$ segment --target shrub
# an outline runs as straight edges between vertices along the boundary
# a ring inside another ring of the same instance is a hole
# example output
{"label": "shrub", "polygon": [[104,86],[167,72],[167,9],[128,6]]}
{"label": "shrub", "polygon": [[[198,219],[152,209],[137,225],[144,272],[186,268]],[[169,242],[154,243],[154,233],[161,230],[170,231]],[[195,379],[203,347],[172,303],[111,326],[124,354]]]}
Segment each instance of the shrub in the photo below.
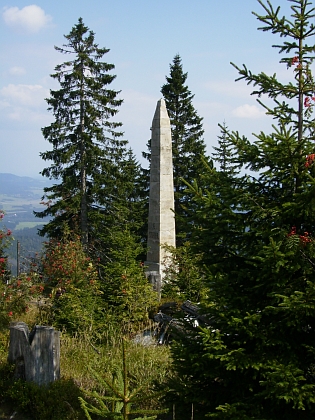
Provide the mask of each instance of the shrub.
{"label": "shrub", "polygon": [[102,323],[103,312],[100,297],[101,293],[98,281],[97,267],[97,263],[91,260],[86,254],[78,236],[74,237],[66,233],[62,241],[52,240],[47,243],[45,247],[45,252],[42,261],[42,271],[49,294],[50,299],[47,308],[49,309],[46,315],[46,322],[53,325],[59,329],[63,329],[72,334],[77,332],[88,331],[93,334],[95,330],[103,328],[103,321]]}
{"label": "shrub", "polygon": [[61,379],[52,383],[47,387],[41,387],[31,382],[25,382],[21,380],[12,381],[12,366],[4,365],[1,370],[0,390],[5,402],[9,404],[34,420],[80,420],[85,418],[82,410],[81,410],[78,398],[84,394],[82,392],[72,379]]}
{"label": "shrub", "polygon": [[33,272],[29,274],[23,274],[16,278],[11,279],[7,284],[0,281],[0,329],[4,329],[8,328],[10,322],[18,319],[21,315],[26,313],[29,309],[31,301],[36,301],[42,293],[44,289],[44,287],[38,274]]}

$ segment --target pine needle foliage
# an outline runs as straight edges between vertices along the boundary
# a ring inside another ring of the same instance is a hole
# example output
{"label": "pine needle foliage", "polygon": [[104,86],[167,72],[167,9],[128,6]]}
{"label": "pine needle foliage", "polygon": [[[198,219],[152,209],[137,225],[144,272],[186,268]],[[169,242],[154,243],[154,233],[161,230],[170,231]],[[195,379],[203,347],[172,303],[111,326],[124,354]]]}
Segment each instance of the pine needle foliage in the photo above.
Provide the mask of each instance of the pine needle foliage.
{"label": "pine needle foliage", "polygon": [[105,307],[112,312],[124,331],[129,332],[134,330],[138,330],[139,325],[143,324],[148,322],[148,316],[150,309],[156,307],[158,302],[158,296],[149,283],[145,275],[143,263],[137,259],[143,252],[142,246],[134,235],[127,229],[117,232],[113,231],[110,238],[112,245],[108,254],[108,262],[102,266],[101,286],[103,293]]}
{"label": "pine needle foliage", "polygon": [[[88,397],[96,401],[98,405],[93,405],[80,397],[79,399],[87,419],[92,420],[90,413],[96,414],[102,418],[110,418],[120,420],[127,420],[133,418],[136,420],[152,420],[156,419],[156,415],[165,412],[165,410],[149,410],[133,409],[132,407],[148,399],[152,399],[161,396],[164,392],[147,395],[140,395],[146,384],[142,384],[130,390],[129,372],[127,366],[126,345],[123,339],[122,346],[122,370],[117,369],[113,372],[112,377],[103,377],[96,372],[92,370],[92,373],[99,383],[108,393],[108,395],[101,395],[95,391],[87,394]],[[139,414],[141,417],[134,418]]]}
{"label": "pine needle foliage", "polygon": [[205,151],[206,147],[203,137],[204,132],[202,122],[203,118],[199,116],[193,104],[193,95],[186,84],[188,73],[184,73],[181,57],[177,54],[170,65],[170,74],[166,78],[166,83],[162,86],[161,91],[165,101],[171,124],[174,186],[174,194],[176,225],[177,241],[177,246],[184,241],[180,237],[185,238],[187,227],[185,224],[186,208],[190,198],[187,195],[186,186],[183,180],[187,182],[191,182],[195,179],[200,180],[200,174],[203,168],[201,159],[205,157]]}
{"label": "pine needle foliage", "polygon": [[[195,179],[200,183],[200,175],[203,170],[203,166],[202,159],[206,159],[206,146],[203,137],[204,133],[202,119],[198,114],[193,104],[193,95],[186,84],[188,73],[184,73],[181,57],[177,54],[170,65],[170,74],[166,78],[166,82],[161,88],[161,92],[165,100],[168,113],[170,119],[172,136],[173,173],[176,228],[176,242],[177,246],[183,243],[190,232],[190,228],[186,223],[188,202],[190,202],[190,197],[184,181],[191,182]],[[150,161],[150,140],[148,144],[149,153],[142,153]]]}
{"label": "pine needle foliage", "polygon": [[113,121],[123,100],[118,98],[120,92],[108,88],[116,76],[110,73],[114,66],[103,61],[104,55],[108,53],[109,49],[99,47],[95,40],[95,35],[83,22],[81,17],[65,38],[67,43],[61,47],[54,47],[59,52],[72,58],[55,67],[55,73],[50,76],[60,84],[60,89],[50,91],[50,96],[47,100],[49,111],[54,115],[54,121],[42,130],[44,138],[51,144],[52,149],[40,154],[44,161],[53,162],[40,173],[56,182],[53,186],[45,188],[44,202],[46,209],[35,214],[39,217],[52,216],[52,220],[42,228],[41,233],[54,237],[60,236],[65,224],[80,235],[84,245],[92,241],[97,231],[97,221],[112,209],[112,199],[115,195],[115,186],[122,183],[124,178],[121,168],[122,161],[128,160],[127,142],[122,140],[121,123]]}
{"label": "pine needle foliage", "polygon": [[183,301],[188,300],[197,303],[201,301],[207,295],[207,290],[204,281],[204,274],[199,264],[201,258],[191,252],[190,245],[187,241],[183,246],[177,248],[170,246],[163,246],[167,253],[163,263],[164,267],[164,273],[162,293],[162,297],[168,299],[182,300]]}
{"label": "pine needle foliage", "polygon": [[190,220],[194,228],[191,242],[198,254],[202,253],[202,263],[206,268],[209,291],[207,304],[204,309],[209,325],[191,332],[192,341],[184,337],[173,349],[175,367],[181,379],[177,384],[177,400],[184,404],[193,402],[197,412],[207,412],[209,418],[220,420],[234,419],[286,420],[314,418],[315,413],[314,347],[315,327],[315,276],[315,209],[314,192],[315,160],[314,81],[311,71],[315,58],[314,25],[315,10],[309,0],[289,0],[292,18],[282,17],[280,7],[273,8],[271,2],[258,0],[264,14],[254,13],[264,31],[269,31],[280,38],[279,45],[275,45],[281,55],[280,62],[285,65],[292,81],[282,83],[275,73],[270,76],[265,73],[254,74],[244,65],[240,67],[234,64],[240,79],[253,86],[253,94],[274,121],[270,134],[260,132],[251,140],[222,126],[225,149],[216,153],[215,160],[225,163],[221,171],[209,166],[205,173],[207,188],[202,190],[196,183],[190,186],[194,199],[195,216]]}

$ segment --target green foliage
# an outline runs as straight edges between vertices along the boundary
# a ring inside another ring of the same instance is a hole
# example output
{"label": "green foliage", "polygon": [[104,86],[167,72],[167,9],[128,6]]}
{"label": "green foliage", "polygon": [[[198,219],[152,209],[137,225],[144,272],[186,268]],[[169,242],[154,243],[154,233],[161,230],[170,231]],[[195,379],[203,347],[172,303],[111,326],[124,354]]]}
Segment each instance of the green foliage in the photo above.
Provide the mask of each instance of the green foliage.
{"label": "green foliage", "polygon": [[[203,166],[202,159],[206,160],[205,151],[206,147],[203,137],[204,130],[202,124],[202,119],[198,114],[192,103],[194,96],[190,91],[185,83],[187,79],[188,74],[184,73],[180,56],[176,55],[170,65],[170,75],[166,77],[166,83],[161,87],[161,92],[165,100],[168,113],[170,119],[172,135],[173,170],[176,228],[176,244],[181,245],[190,233],[191,227],[186,223],[187,213],[189,211],[191,196],[186,190],[185,181],[190,183],[196,180],[200,183],[202,182],[200,175],[203,170]],[[143,154],[149,161],[151,148],[149,140],[148,146],[149,152]]]}
{"label": "green foliage", "polygon": [[43,159],[53,163],[42,171],[42,175],[57,181],[53,186],[45,188],[44,202],[46,209],[35,214],[39,217],[52,216],[52,220],[42,228],[41,233],[46,233],[51,237],[61,237],[64,225],[68,225],[71,230],[80,234],[83,243],[96,246],[100,231],[109,226],[114,217],[117,202],[127,194],[134,179],[129,172],[125,173],[124,169],[130,162],[130,154],[126,148],[127,141],[121,139],[123,133],[118,131],[122,124],[112,120],[123,100],[117,98],[119,92],[108,88],[116,76],[109,73],[115,66],[102,61],[103,57],[109,50],[98,46],[95,42],[95,35],[84,24],[81,18],[66,37],[67,43],[63,48],[55,47],[62,54],[72,54],[72,59],[56,66],[53,76],[60,84],[60,90],[52,90],[47,102],[55,118],[54,122],[42,130],[46,140],[53,146],[52,150],[41,153]]}
{"label": "green foliage", "polygon": [[92,252],[98,255],[102,264],[106,264],[110,259],[111,249],[117,245],[115,238],[115,232],[129,230],[131,235],[137,236],[137,242],[146,242],[147,230],[145,230],[147,212],[146,207],[148,203],[147,197],[143,190],[143,186],[144,180],[141,167],[135,159],[133,153],[129,150],[125,160],[120,162],[119,167],[119,176],[113,182],[113,189],[110,196],[106,198],[107,203],[104,210],[106,217],[95,219],[98,227],[97,238],[93,244]]}
{"label": "green foliage", "polygon": [[188,74],[183,72],[182,64],[180,56],[176,54],[170,67],[170,75],[166,77],[166,83],[162,86],[161,91],[165,100],[171,123],[173,149],[174,183],[175,193],[175,201],[180,202],[184,199],[183,194],[184,185],[181,180],[182,178],[189,182],[198,177],[202,166],[200,159],[205,156],[205,144],[202,138],[204,131],[202,127],[202,118],[199,117],[192,103],[194,96],[185,84],[187,79]]}
{"label": "green foliage", "polygon": [[227,126],[225,122],[220,126],[221,134],[218,138],[218,146],[213,147],[214,151],[212,154],[213,159],[219,164],[220,171],[226,174],[233,175],[239,174],[239,167],[238,156],[235,149],[234,145],[229,141],[230,133]]}
{"label": "green foliage", "polygon": [[[90,340],[89,335],[79,334],[74,336],[62,335],[61,358],[61,372],[67,378],[73,378],[80,387],[86,391],[91,392],[95,390],[102,395],[107,395],[106,388],[102,387],[97,380],[91,373],[90,369],[108,378],[112,378],[112,374],[117,371],[122,371],[122,343],[124,336],[120,330],[110,320],[103,332],[103,339],[96,343]],[[129,341],[127,347],[127,359],[130,372],[128,378],[131,388],[135,388],[141,385],[143,390],[141,394],[146,395],[152,394],[156,386],[163,387],[167,378],[172,375],[172,368],[169,348],[165,346],[145,346],[134,343],[134,341]],[[140,407],[149,410],[158,409],[162,406],[158,399],[144,400]]]}
{"label": "green foliage", "polygon": [[52,383],[48,386],[41,387],[31,382],[25,382],[21,380],[13,380],[14,369],[14,365],[10,365],[5,360],[0,360],[0,386],[1,404],[5,403],[7,407],[11,407],[17,412],[22,413],[32,420],[84,420],[84,414],[80,407],[78,397],[83,396],[83,392],[79,388],[72,379],[61,379]]}
{"label": "green foliage", "polygon": [[110,309],[112,309],[115,315],[125,328],[130,329],[137,328],[138,324],[148,321],[148,315],[149,309],[157,305],[158,297],[147,280],[145,275],[143,263],[138,260],[139,255],[143,253],[142,247],[128,229],[121,232],[112,232],[111,242],[112,246],[108,254],[109,262],[103,268],[104,276],[101,281],[104,300]]}
{"label": "green foliage", "polygon": [[162,296],[171,299],[189,300],[196,303],[201,301],[206,296],[207,290],[204,281],[204,274],[200,265],[201,257],[200,255],[193,254],[190,248],[190,244],[186,242],[184,245],[178,248],[167,246],[164,248],[169,252],[163,264],[164,266],[164,272]]}
{"label": "green foliage", "polygon": [[[122,371],[121,345],[123,338],[120,326],[109,317],[106,321],[106,325],[92,334],[88,331],[79,331],[73,335],[63,333],[61,337],[60,359],[62,381],[48,387],[41,388],[20,382],[16,385],[12,379],[14,367],[7,364],[6,360],[8,351],[9,335],[8,328],[0,332],[0,382],[1,408],[5,407],[8,412],[18,411],[18,413],[25,412],[29,413],[35,405],[34,416],[30,413],[30,418],[40,418],[41,420],[82,418],[83,412],[78,406],[77,392],[79,387],[88,392],[95,390],[102,395],[108,395],[105,390],[91,373],[88,367],[97,372],[101,372],[105,369],[107,377],[111,378],[113,372]],[[171,362],[169,349],[165,346],[151,346],[147,347],[129,342],[127,348],[127,359],[130,370],[128,381],[132,390],[142,385],[138,397],[145,396],[137,405],[137,409],[146,410],[160,410],[162,402],[155,396],[155,386],[161,385],[162,389],[167,377],[172,374]],[[30,325],[35,325],[37,313],[32,305],[30,312],[20,315],[19,320],[26,322]],[[51,391],[51,387],[57,386],[57,390]],[[153,399],[145,398],[149,395],[153,395]]]}
{"label": "green foliage", "polygon": [[45,252],[41,263],[42,271],[50,298],[46,302],[47,312],[41,314],[42,318],[41,321],[53,325],[58,329],[65,329],[68,333],[85,332],[91,334],[91,336],[104,327],[103,322],[103,318],[101,294],[97,271],[97,262],[93,261],[86,255],[79,237],[72,235],[65,234],[64,238],[60,240],[50,240],[45,246]]}
{"label": "green foliage", "polygon": [[[9,274],[7,256],[5,252],[6,248],[8,248],[12,238],[11,235],[12,233],[10,229],[3,228],[5,229],[0,229],[0,282],[4,282],[8,280]],[[1,209],[0,212],[0,222],[2,222],[4,217],[4,213]]]}
{"label": "green foliage", "polygon": [[36,302],[37,299],[41,296],[44,289],[41,277],[36,273],[32,272],[29,274],[22,274],[17,278],[11,278],[9,282],[7,283],[0,282],[0,329],[4,329],[8,328],[10,322],[18,320],[20,316],[29,311],[30,307],[30,301]]}
{"label": "green foliage", "polygon": [[[144,384],[137,386],[133,389],[130,388],[129,374],[127,366],[126,355],[125,342],[123,339],[122,344],[122,370],[117,369],[112,373],[111,377],[101,377],[96,371],[91,371],[101,386],[108,391],[108,395],[100,395],[95,391],[91,392],[87,394],[90,398],[97,402],[97,406],[86,401],[81,397],[79,399],[82,407],[88,420],[92,420],[89,413],[93,413],[96,414],[102,418],[112,418],[116,419],[127,420],[131,418],[130,416],[141,415],[145,417],[138,417],[134,420],[139,420],[143,419],[152,420],[156,419],[156,414],[164,412],[161,410],[152,410],[134,409],[133,406],[141,404],[144,400],[156,398],[162,394],[158,393],[146,395],[143,392]],[[146,381],[150,381],[150,377],[148,377]],[[148,413],[149,417],[146,416]]]}
{"label": "green foliage", "polygon": [[79,398],[84,393],[76,386],[72,380],[68,380],[62,379],[54,382],[47,387],[40,387],[30,381],[30,383],[19,380],[14,382],[8,378],[2,391],[2,395],[10,404],[34,420],[77,420],[84,419],[84,415],[80,407]]}
{"label": "green foliage", "polygon": [[[264,73],[254,75],[245,65],[241,68],[234,66],[239,71],[239,78],[254,86],[254,94],[275,121],[271,134],[259,133],[252,141],[222,126],[221,151],[216,149],[215,159],[220,165],[220,171],[210,166],[204,173],[206,189],[201,189],[197,182],[190,185],[195,213],[190,223],[194,228],[191,241],[193,250],[202,256],[201,263],[206,266],[208,297],[204,310],[208,324],[199,330],[193,330],[173,346],[174,364],[180,378],[174,386],[175,399],[184,405],[193,402],[197,412],[215,419],[308,419],[315,416],[314,354],[315,308],[314,282],[315,251],[314,244],[315,227],[314,186],[314,81],[310,70],[315,58],[315,46],[308,43],[314,40],[315,28],[313,22],[315,10],[307,0],[291,0],[292,21],[280,16],[280,8],[274,9],[269,1],[259,1],[266,15],[254,14],[262,24],[264,31],[271,31],[285,38],[283,44],[277,46],[292,81],[281,84],[276,75],[268,76]],[[274,101],[274,107],[263,105],[263,95]]]}

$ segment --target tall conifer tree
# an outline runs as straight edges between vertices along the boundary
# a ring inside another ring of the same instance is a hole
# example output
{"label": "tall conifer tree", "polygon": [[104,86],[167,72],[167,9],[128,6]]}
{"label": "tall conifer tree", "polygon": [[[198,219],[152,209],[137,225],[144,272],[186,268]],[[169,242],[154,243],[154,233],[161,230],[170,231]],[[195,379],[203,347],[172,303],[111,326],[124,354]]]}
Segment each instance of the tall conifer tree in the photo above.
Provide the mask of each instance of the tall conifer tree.
{"label": "tall conifer tree", "polygon": [[42,175],[58,182],[51,187],[45,188],[46,210],[35,214],[39,217],[52,216],[52,220],[40,231],[51,236],[60,236],[63,224],[68,224],[71,229],[75,229],[81,234],[83,244],[87,244],[98,232],[97,224],[103,215],[110,212],[117,184],[124,181],[120,166],[125,159],[129,159],[125,140],[121,140],[122,132],[118,131],[122,124],[112,120],[122,102],[118,97],[119,92],[108,88],[116,76],[109,73],[115,66],[102,60],[108,49],[99,47],[95,42],[95,34],[80,20],[65,37],[67,42],[62,48],[54,47],[57,51],[71,57],[68,61],[56,66],[55,73],[51,76],[60,83],[60,90],[51,90],[47,103],[55,118],[54,122],[42,130],[45,138],[52,146],[51,150],[41,153],[42,159],[53,163],[42,171]]}
{"label": "tall conifer tree", "polygon": [[[147,201],[142,193],[143,181],[141,166],[137,161],[131,149],[129,149],[123,161],[121,160],[115,171],[110,177],[112,184],[110,194],[101,198],[101,206],[95,214],[96,219],[94,223],[98,230],[95,236],[97,239],[95,244],[98,250],[101,250],[100,257],[105,256],[104,263],[108,263],[108,255],[116,240],[118,232],[124,232],[128,231],[133,237],[133,241],[144,243],[143,230],[146,225],[146,217],[147,211],[146,207]],[[144,252],[140,258],[145,259]]]}
{"label": "tall conifer tree", "polygon": [[[204,167],[203,160],[206,160],[205,151],[206,148],[203,137],[204,132],[202,123],[202,119],[198,114],[192,103],[194,96],[190,91],[186,83],[188,73],[184,73],[180,56],[176,54],[170,67],[170,75],[166,77],[166,83],[161,87],[161,92],[165,100],[167,109],[171,124],[172,140],[174,189],[177,245],[181,244],[188,234],[190,230],[186,222],[187,216],[187,205],[190,201],[190,197],[186,190],[186,185],[183,180],[190,183],[194,180],[201,182],[200,174],[203,172]],[[150,140],[148,145],[149,153],[142,153],[150,161]]]}
{"label": "tall conifer tree", "polygon": [[221,132],[220,136],[218,136],[218,146],[213,147],[214,151],[211,155],[214,161],[216,161],[219,165],[219,169],[226,174],[232,175],[239,173],[239,168],[238,157],[236,153],[235,148],[229,141],[229,131],[227,126],[225,122],[221,125],[219,125]]}
{"label": "tall conifer tree", "polygon": [[184,73],[181,58],[177,53],[170,67],[170,75],[166,77],[166,83],[161,87],[161,92],[165,100],[168,113],[170,118],[172,135],[173,171],[174,177],[174,189],[177,243],[181,243],[180,236],[184,237],[187,230],[185,221],[187,204],[189,201],[189,197],[185,192],[186,186],[183,180],[190,183],[194,180],[200,181],[200,175],[204,168],[201,158],[205,158],[205,150],[206,148],[203,137],[204,132],[202,123],[202,119],[198,114],[192,103],[194,96],[188,88],[186,84],[188,73]]}
{"label": "tall conifer tree", "polygon": [[[251,142],[237,132],[226,132],[225,142],[231,153],[228,163],[237,164],[242,171],[238,174],[208,168],[208,189],[204,194],[195,187],[196,216],[192,222],[196,228],[192,242],[198,252],[203,252],[203,265],[207,267],[209,292],[206,307],[208,327],[197,333],[196,341],[182,337],[186,345],[179,344],[174,350],[175,365],[182,379],[189,378],[189,382],[180,387],[180,400],[194,402],[196,411],[203,411],[199,418],[204,418],[206,411],[212,419],[236,420],[259,419],[280,420],[309,419],[315,416],[314,344],[315,332],[315,203],[314,199],[315,183],[315,125],[314,121],[315,85],[311,70],[315,59],[314,26],[315,10],[309,0],[289,0],[291,8],[291,19],[280,16],[280,7],[274,8],[269,1],[257,0],[263,9],[263,15],[253,13],[262,25],[261,29],[278,35],[285,40],[276,46],[281,54],[281,61],[287,68],[291,82],[281,82],[276,75],[269,76],[265,73],[254,74],[245,66],[236,68],[241,79],[254,86],[254,94],[258,96],[258,101],[274,119],[275,123],[270,134],[259,132]],[[275,102],[273,106],[263,104],[264,95]]]}

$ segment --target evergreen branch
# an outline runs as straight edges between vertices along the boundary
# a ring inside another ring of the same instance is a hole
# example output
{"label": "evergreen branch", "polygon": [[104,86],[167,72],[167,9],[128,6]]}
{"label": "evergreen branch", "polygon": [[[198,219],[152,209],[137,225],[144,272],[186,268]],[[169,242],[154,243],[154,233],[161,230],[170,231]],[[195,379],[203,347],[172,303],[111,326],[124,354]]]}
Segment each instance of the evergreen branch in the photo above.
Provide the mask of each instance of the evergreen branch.
{"label": "evergreen branch", "polygon": [[304,251],[300,249],[300,252],[301,254],[304,258],[306,260],[314,267],[315,267],[315,262],[312,261],[305,253],[306,252],[302,252]]}

